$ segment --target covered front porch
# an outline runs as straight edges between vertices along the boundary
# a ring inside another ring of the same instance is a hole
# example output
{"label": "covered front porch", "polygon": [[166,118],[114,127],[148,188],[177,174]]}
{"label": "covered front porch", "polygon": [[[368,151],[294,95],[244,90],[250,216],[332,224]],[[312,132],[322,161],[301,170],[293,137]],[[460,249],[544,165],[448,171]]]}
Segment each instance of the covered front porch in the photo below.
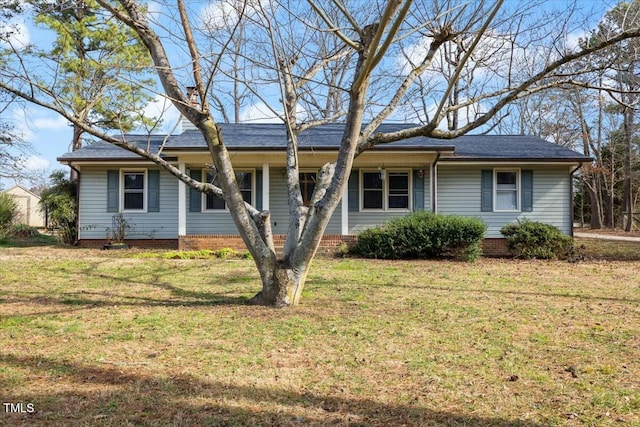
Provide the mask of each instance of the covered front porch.
{"label": "covered front porch", "polygon": [[[369,227],[383,223],[396,216],[402,216],[414,210],[434,210],[435,169],[438,153],[424,151],[390,152],[382,150],[363,154],[355,160],[350,178],[341,201],[325,231],[326,236],[352,236]],[[282,152],[234,152],[232,156],[235,169],[247,183],[243,189],[244,198],[258,209],[270,211],[273,233],[283,239],[287,232],[289,214],[284,157]],[[238,235],[227,209],[178,181],[178,236],[181,242],[180,247],[187,247],[193,241],[206,239],[216,246],[215,242],[229,239]],[[299,153],[301,184],[304,202],[311,196],[315,174],[322,165],[335,160],[335,152],[319,151],[307,151]],[[178,169],[198,180],[212,180],[215,174],[209,159],[201,153],[178,153]],[[379,188],[369,188],[372,176],[377,177]]]}

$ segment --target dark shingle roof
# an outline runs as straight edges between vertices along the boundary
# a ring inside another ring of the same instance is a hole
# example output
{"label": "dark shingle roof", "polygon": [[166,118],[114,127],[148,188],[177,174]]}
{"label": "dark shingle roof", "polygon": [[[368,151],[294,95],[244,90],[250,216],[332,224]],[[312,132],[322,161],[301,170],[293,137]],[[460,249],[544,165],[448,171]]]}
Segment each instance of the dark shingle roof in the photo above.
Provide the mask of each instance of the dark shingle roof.
{"label": "dark shingle roof", "polygon": [[[563,161],[567,162],[586,161],[590,158],[576,152],[536,137],[515,135],[466,135],[455,139],[447,140],[423,137],[416,137],[388,144],[378,145],[373,149],[378,150],[454,151],[453,155],[445,154],[441,160],[446,161],[460,160],[473,161],[501,160],[544,161]],[[286,134],[284,126],[280,124],[220,124],[224,141],[230,151],[284,151],[286,147]],[[320,150],[338,150],[344,129],[344,124],[330,124],[312,128],[299,134],[299,146],[301,150],[309,149]],[[94,142],[73,153],[67,153],[58,159],[62,161],[87,160],[126,160],[140,158],[136,155],[106,142]],[[207,147],[199,130],[187,130],[180,134],[169,137],[163,153],[168,156],[173,151],[206,151]],[[127,140],[143,147],[149,141],[154,152],[159,148],[165,135],[153,135],[149,138],[141,135],[128,135]],[[382,124],[376,132],[394,132],[412,126],[405,124]]]}
{"label": "dark shingle roof", "polygon": [[[287,138],[285,127],[280,124],[219,124],[226,145],[229,149],[246,150],[285,150]],[[300,133],[298,139],[300,149],[339,149],[344,130],[344,124],[328,124],[311,128]],[[200,149],[206,146],[199,130],[188,130],[179,135],[173,136],[167,145],[167,149]],[[451,141],[433,139],[421,137],[415,137],[384,146],[392,149],[397,147],[423,149],[427,147],[433,149],[452,149]],[[395,132],[412,126],[404,124],[383,124],[378,128],[378,132]]]}
{"label": "dark shingle roof", "polygon": [[485,161],[489,160],[500,161],[510,160],[535,161],[574,161],[583,162],[591,159],[575,151],[536,137],[523,135],[466,135],[452,140],[455,149],[454,154],[442,158],[443,161],[465,160],[470,161]]}
{"label": "dark shingle roof", "polygon": [[[93,141],[84,146],[80,149],[76,151],[66,153],[57,159],[60,161],[87,160],[125,160],[140,159],[140,156],[136,154],[107,142],[101,141]],[[146,147],[148,142],[152,152],[157,152],[166,135],[127,135],[127,141],[141,147]]]}

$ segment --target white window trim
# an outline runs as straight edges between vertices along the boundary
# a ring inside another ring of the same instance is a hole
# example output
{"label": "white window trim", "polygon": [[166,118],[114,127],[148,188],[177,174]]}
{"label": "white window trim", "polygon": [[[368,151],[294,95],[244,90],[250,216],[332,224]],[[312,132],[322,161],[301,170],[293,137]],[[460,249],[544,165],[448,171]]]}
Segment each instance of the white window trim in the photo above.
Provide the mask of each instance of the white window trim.
{"label": "white window trim", "polygon": [[[381,171],[377,169],[359,169],[359,212],[411,212],[413,208],[413,188],[412,190],[413,182],[413,169],[391,168],[384,168],[385,174],[382,191],[383,195],[383,207],[375,209],[369,208],[364,208],[364,198],[363,173],[378,173]],[[395,172],[408,173],[408,208],[388,208],[389,189],[388,185],[389,181],[388,177],[390,173],[397,173]]]}
{"label": "white window trim", "polygon": [[[234,171],[236,173],[251,172],[251,203],[254,207],[256,203],[256,169],[239,169]],[[229,213],[229,209],[227,204],[225,203],[225,209],[207,209],[206,204],[206,193],[201,193],[201,213]],[[207,173],[213,172],[209,169],[203,169],[202,171],[201,182],[207,182],[206,177]]]}
{"label": "white window trim", "polygon": [[[120,169],[119,190],[119,213],[146,213],[148,206],[148,170],[145,168],[128,168],[126,169]],[[125,209],[124,196],[125,196],[124,181],[124,175],[127,173],[143,173],[144,177],[143,192],[143,209]]]}
{"label": "white window trim", "polygon": [[[493,173],[493,212],[521,212],[521,168],[494,168]],[[497,174],[500,172],[512,172],[516,173],[516,203],[517,209],[499,209],[497,206],[497,195],[498,191],[497,186]]]}

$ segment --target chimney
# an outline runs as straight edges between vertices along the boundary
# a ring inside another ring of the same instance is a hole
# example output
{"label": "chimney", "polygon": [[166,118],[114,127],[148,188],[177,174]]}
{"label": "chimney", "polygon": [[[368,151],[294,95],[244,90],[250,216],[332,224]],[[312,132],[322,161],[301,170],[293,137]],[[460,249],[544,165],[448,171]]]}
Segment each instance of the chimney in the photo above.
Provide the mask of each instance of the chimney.
{"label": "chimney", "polygon": [[187,91],[187,96],[189,100],[190,105],[194,106],[195,107],[199,107],[198,96],[197,88],[192,86],[186,87]]}
{"label": "chimney", "polygon": [[[200,108],[200,104],[198,100],[198,93],[196,87],[190,86],[186,88],[187,90],[187,94],[188,100],[190,105],[196,108]],[[197,130],[197,129],[187,118],[183,116],[181,122],[182,131]]]}

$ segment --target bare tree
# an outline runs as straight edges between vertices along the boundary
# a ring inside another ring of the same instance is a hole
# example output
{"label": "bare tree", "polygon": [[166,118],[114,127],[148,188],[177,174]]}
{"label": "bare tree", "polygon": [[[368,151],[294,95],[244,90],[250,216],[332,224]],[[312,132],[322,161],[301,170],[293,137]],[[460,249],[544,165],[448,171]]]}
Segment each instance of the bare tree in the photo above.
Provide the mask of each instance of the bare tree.
{"label": "bare tree", "polygon": [[[281,96],[279,107],[271,107],[282,119],[288,135],[286,169],[290,222],[283,254],[277,257],[273,242],[269,211],[260,211],[244,202],[223,137],[216,123],[209,101],[216,92],[215,77],[221,67],[212,66],[223,52],[212,55],[199,49],[199,33],[194,31],[193,16],[184,1],[178,0],[173,25],[161,22],[134,0],[96,0],[106,12],[135,31],[152,58],[163,92],[183,115],[201,131],[217,171],[219,186],[194,180],[155,153],[131,143],[122,136],[109,135],[72,117],[56,104],[54,93],[47,99],[39,85],[14,69],[13,79],[21,79],[26,89],[1,79],[0,86],[25,99],[58,112],[89,133],[156,163],[191,187],[224,199],[242,238],[253,257],[262,281],[262,290],[252,299],[255,303],[288,307],[298,303],[310,265],[329,220],[345,192],[354,159],[372,147],[416,136],[453,138],[490,125],[513,102],[539,92],[569,84],[575,80],[576,72],[568,73],[566,66],[614,44],[640,36],[640,28],[630,28],[582,49],[554,48],[555,32],[536,34],[540,41],[546,35],[547,44],[535,58],[520,55],[519,45],[534,46],[532,24],[524,14],[515,28],[502,13],[502,1],[470,3],[451,1],[436,2],[386,1],[359,3],[351,9],[341,1],[308,0],[306,5],[291,1],[264,1],[257,4],[255,14],[238,13],[237,20],[256,22],[263,51],[272,59],[270,67],[260,70],[263,79],[277,82]],[[297,135],[305,128],[337,119],[345,125],[342,140],[335,158],[321,167],[311,203],[304,207],[300,191]],[[415,107],[415,93],[430,101],[419,101],[429,113],[418,126],[391,133],[382,133],[377,130],[381,123]],[[166,47],[179,41],[186,55],[190,80],[201,101],[197,106],[188,99],[179,80],[181,67],[172,64]],[[470,71],[472,62],[480,63],[481,51],[488,43],[501,60],[483,68],[485,85],[478,89],[460,80],[479,77]],[[437,56],[445,45],[458,47],[445,53],[451,58],[450,75],[446,80],[435,82],[431,75]],[[462,121],[454,117],[459,113],[475,105],[482,105]],[[442,129],[440,125],[448,116],[457,124]],[[508,40],[496,47],[494,40]],[[432,87],[419,85],[432,81]]]}

